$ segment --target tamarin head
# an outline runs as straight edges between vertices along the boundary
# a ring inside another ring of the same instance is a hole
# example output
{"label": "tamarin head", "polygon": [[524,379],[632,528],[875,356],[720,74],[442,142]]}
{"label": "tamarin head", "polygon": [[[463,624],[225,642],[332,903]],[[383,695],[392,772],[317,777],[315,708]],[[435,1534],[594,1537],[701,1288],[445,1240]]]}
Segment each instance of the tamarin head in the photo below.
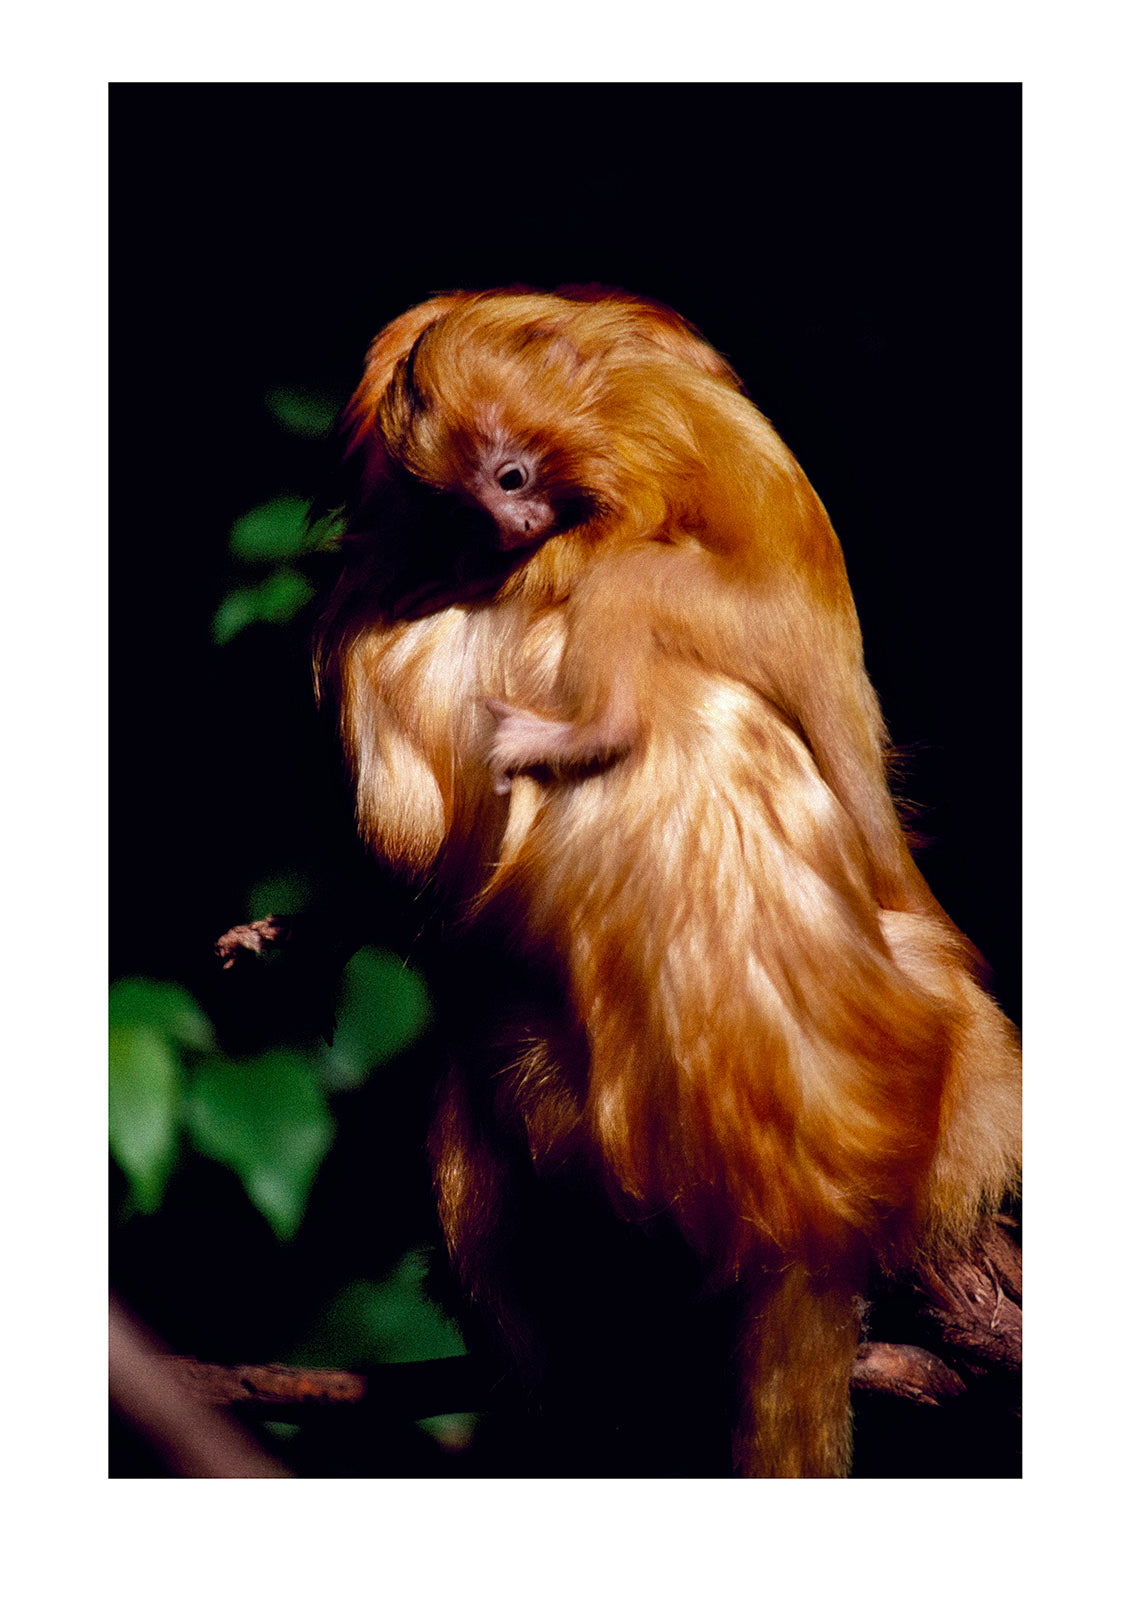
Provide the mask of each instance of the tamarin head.
{"label": "tamarin head", "polygon": [[584,523],[604,509],[614,489],[614,473],[597,425],[598,376],[571,340],[538,327],[499,315],[505,301],[456,309],[425,330],[397,366],[375,412],[378,428],[389,455],[418,480],[486,513],[500,548],[513,551]]}
{"label": "tamarin head", "polygon": [[416,481],[483,515],[491,542],[502,551],[519,552],[561,532],[656,531],[697,454],[693,433],[694,404],[680,405],[680,388],[721,390],[733,399],[738,384],[726,363],[672,312],[613,292],[574,290],[562,295],[499,293],[443,297],[407,315],[378,338],[350,417],[355,444],[365,450],[374,445]]}

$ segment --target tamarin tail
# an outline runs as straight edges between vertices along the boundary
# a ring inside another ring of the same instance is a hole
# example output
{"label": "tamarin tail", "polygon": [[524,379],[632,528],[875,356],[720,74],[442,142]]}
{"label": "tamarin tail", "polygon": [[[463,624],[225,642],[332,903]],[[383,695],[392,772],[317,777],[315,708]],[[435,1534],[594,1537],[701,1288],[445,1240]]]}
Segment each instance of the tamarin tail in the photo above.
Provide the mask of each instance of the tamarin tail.
{"label": "tamarin tail", "polygon": [[734,1466],[737,1475],[778,1478],[844,1477],[850,1468],[852,1435],[849,1387],[859,1339],[858,1291],[839,1274],[816,1276],[800,1263],[767,1273],[757,1288],[743,1325],[738,1354],[737,1425],[733,1432]]}

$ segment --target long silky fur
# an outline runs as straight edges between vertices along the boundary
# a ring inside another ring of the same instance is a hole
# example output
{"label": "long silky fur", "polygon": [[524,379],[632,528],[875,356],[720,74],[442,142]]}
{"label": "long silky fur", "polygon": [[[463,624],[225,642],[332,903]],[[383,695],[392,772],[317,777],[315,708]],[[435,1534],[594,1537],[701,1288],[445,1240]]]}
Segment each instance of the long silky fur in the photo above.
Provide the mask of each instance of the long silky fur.
{"label": "long silky fur", "polygon": [[[324,619],[316,660],[322,694],[337,702],[363,837],[378,855],[414,879],[434,879],[463,914],[523,956],[542,996],[513,1027],[484,1112],[474,1046],[455,1072],[431,1139],[441,1216],[458,1271],[529,1365],[536,1342],[501,1259],[509,1166],[592,1173],[621,1217],[670,1219],[699,1256],[708,1288],[740,1288],[734,1442],[736,1471],[769,1476],[837,1476],[849,1463],[848,1381],[858,1332],[856,1306],[871,1262],[894,1269],[923,1253],[959,1247],[1016,1182],[1019,1161],[1019,1059],[1013,1031],[976,980],[977,963],[914,867],[886,785],[884,728],[868,678],[840,549],[819,499],[771,426],[743,396],[731,368],[673,313],[627,296],[575,291],[564,297],[505,292],[440,296],[395,322],[377,339],[345,424],[356,484],[347,508],[347,562]],[[552,480],[577,491],[589,514],[513,561],[484,589],[438,573],[434,595],[403,606],[423,524],[400,516],[405,482],[456,495],[485,402],[493,426],[533,440]],[[492,755],[498,704],[527,708],[559,733],[544,759],[499,785]]]}

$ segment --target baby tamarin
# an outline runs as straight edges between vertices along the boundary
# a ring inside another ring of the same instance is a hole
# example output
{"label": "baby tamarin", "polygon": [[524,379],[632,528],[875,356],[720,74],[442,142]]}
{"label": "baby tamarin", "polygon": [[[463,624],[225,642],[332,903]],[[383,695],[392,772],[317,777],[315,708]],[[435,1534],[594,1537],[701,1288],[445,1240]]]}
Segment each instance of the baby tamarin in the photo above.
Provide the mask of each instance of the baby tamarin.
{"label": "baby tamarin", "polygon": [[381,858],[415,879],[435,881],[468,922],[493,931],[531,976],[494,1041],[478,1040],[453,1072],[431,1138],[440,1214],[454,1263],[472,1299],[495,1318],[519,1359],[536,1366],[539,1334],[507,1248],[514,1195],[569,1173],[594,1182],[619,1218],[670,1222],[700,1259],[703,1285],[736,1305],[733,1461],[739,1473],[823,1477],[847,1472],[850,1446],[849,1382],[866,1273],[963,1240],[1014,1183],[1019,1159],[1019,1060],[1011,1030],[975,979],[973,955],[934,901],[911,859],[886,785],[884,733],[838,543],[823,507],[784,443],[745,397],[731,368],[672,311],[619,293],[445,294],[405,314],[378,336],[344,423],[355,480],[345,508],[344,570],[324,616],[316,659],[321,690],[337,699],[363,838]]}

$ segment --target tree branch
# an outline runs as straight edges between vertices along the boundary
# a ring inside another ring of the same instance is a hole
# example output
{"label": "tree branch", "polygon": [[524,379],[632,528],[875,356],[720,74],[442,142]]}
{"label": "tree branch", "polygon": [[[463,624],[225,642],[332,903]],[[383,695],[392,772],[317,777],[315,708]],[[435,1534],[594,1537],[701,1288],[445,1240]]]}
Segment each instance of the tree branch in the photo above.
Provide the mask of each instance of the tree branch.
{"label": "tree branch", "polygon": [[[348,1408],[378,1412],[387,1420],[408,1421],[436,1415],[481,1411],[489,1405],[488,1385],[473,1357],[462,1356],[419,1362],[392,1363],[363,1374],[339,1370],[293,1367],[279,1364],[226,1366],[183,1357],[167,1357],[167,1364],[183,1385],[201,1401],[214,1406],[237,1406],[264,1420],[294,1420],[313,1411]],[[916,1346],[862,1342],[852,1380],[855,1391],[882,1394],[933,1406],[966,1392],[966,1385],[938,1356]]]}
{"label": "tree branch", "polygon": [[183,1357],[167,1358],[179,1379],[198,1399],[211,1405],[245,1407],[254,1415],[268,1419],[295,1421],[297,1413],[352,1407],[380,1413],[386,1419],[407,1420],[483,1409],[488,1402],[488,1382],[473,1356],[457,1356],[428,1361],[389,1363],[362,1374],[339,1370],[295,1367],[278,1364],[225,1366]]}
{"label": "tree branch", "polygon": [[1012,1226],[1008,1219],[1000,1218],[988,1224],[967,1257],[954,1258],[940,1265],[923,1264],[916,1272],[914,1280],[918,1312],[950,1356],[960,1358],[968,1367],[1014,1376],[1020,1372],[1022,1355],[1021,1250],[1007,1230]]}
{"label": "tree branch", "polygon": [[936,1356],[916,1346],[864,1341],[860,1346],[852,1379],[852,1388],[859,1393],[884,1394],[919,1403],[934,1406],[966,1392],[966,1384]]}
{"label": "tree branch", "polygon": [[110,1305],[109,1344],[109,1385],[111,1404],[177,1476],[213,1478],[284,1478],[292,1475],[265,1453],[237,1423],[203,1402],[201,1397],[179,1381],[169,1381],[171,1365],[176,1375],[177,1364],[114,1298]]}
{"label": "tree branch", "polygon": [[[1021,1252],[1000,1221],[989,1225],[974,1254],[940,1267],[924,1268],[911,1284],[918,1330],[927,1345],[868,1340],[861,1343],[851,1383],[857,1393],[881,1394],[936,1408],[967,1393],[970,1382],[988,1374],[1007,1380],[1016,1378],[1021,1360],[1021,1309],[1011,1295],[1021,1292]],[[361,1373],[270,1364],[225,1366],[184,1357],[166,1357],[184,1387],[199,1400],[213,1406],[237,1406],[260,1418],[293,1421],[302,1412],[356,1407],[395,1421],[482,1410],[490,1405],[491,1381],[479,1362],[469,1355],[421,1362],[392,1363]]]}

